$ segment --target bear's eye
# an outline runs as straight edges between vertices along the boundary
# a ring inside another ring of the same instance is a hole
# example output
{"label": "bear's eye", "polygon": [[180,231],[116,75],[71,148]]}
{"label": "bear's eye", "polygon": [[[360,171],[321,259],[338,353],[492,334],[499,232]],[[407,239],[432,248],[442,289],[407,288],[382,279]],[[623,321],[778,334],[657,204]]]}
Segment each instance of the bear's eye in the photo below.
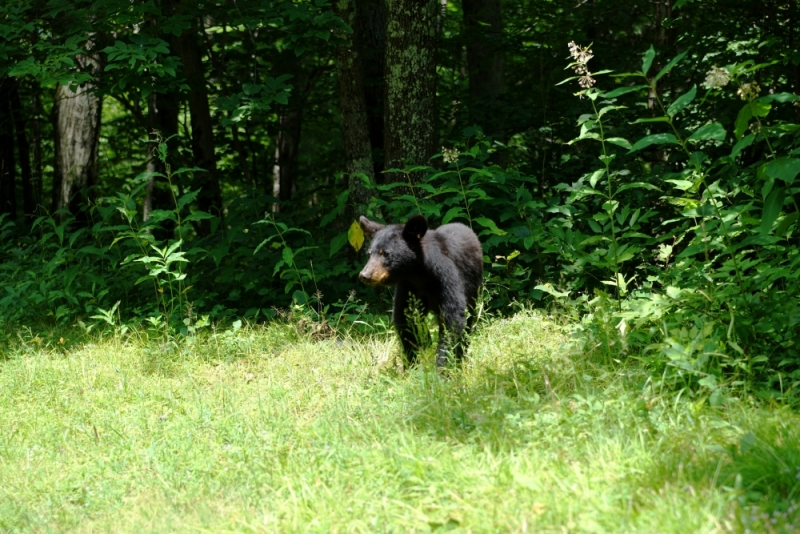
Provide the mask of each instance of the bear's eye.
{"label": "bear's eye", "polygon": [[385,253],[383,249],[379,249],[378,254],[382,256],[386,254]]}

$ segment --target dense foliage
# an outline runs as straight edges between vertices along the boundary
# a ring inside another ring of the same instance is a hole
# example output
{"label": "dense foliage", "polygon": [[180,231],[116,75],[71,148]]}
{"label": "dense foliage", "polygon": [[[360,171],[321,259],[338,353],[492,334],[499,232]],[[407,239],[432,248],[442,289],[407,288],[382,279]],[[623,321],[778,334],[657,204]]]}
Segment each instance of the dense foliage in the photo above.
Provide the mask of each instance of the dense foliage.
{"label": "dense foliage", "polygon": [[[189,333],[200,324],[225,318],[261,319],[295,303],[321,323],[334,312],[368,330],[370,317],[386,312],[389,295],[358,287],[355,276],[364,258],[352,217],[360,212],[392,222],[422,212],[436,225],[458,220],[472,226],[483,240],[487,268],[485,310],[503,314],[515,302],[533,302],[580,318],[585,349],[615,360],[631,354],[645,358],[665,381],[722,402],[731,390],[793,398],[800,381],[800,311],[798,213],[800,52],[795,35],[799,10],[795,2],[715,0],[639,2],[604,0],[582,2],[507,0],[492,13],[473,12],[473,2],[448,3],[437,19],[435,109],[426,109],[439,152],[429,161],[407,159],[403,168],[384,168],[384,126],[391,134],[395,118],[383,113],[384,88],[379,31],[365,21],[344,24],[347,2],[248,0],[234,2],[15,0],[0,5],[3,147],[0,186],[0,322],[13,327],[45,321],[89,327],[147,320],[158,330]],[[82,86],[103,102],[94,175],[84,186],[78,203],[57,200],[70,171],[59,165],[60,121],[45,119],[60,105],[57,88]],[[348,46],[362,47],[365,127],[372,153],[368,174],[353,171],[350,145],[341,138],[353,126],[335,76]],[[384,13],[384,2],[357,1],[358,13]]]}

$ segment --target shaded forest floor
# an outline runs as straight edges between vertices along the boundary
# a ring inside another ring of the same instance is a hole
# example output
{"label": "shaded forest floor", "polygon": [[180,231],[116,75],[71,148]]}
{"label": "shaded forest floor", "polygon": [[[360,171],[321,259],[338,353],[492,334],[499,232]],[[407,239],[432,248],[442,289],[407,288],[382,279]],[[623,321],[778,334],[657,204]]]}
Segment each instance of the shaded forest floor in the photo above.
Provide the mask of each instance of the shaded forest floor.
{"label": "shaded forest floor", "polygon": [[510,318],[489,321],[476,331],[465,367],[440,377],[428,364],[400,373],[393,364],[397,344],[392,336],[317,339],[281,322],[163,344],[136,333],[95,336],[73,344],[47,346],[33,333],[22,334],[0,362],[0,530],[7,532],[223,532],[430,532],[788,532],[800,529],[800,516],[794,503],[800,484],[800,416],[787,408],[758,406],[743,400],[717,408],[679,393],[659,390],[638,365],[596,362],[570,349],[568,329],[537,313],[522,312]]}

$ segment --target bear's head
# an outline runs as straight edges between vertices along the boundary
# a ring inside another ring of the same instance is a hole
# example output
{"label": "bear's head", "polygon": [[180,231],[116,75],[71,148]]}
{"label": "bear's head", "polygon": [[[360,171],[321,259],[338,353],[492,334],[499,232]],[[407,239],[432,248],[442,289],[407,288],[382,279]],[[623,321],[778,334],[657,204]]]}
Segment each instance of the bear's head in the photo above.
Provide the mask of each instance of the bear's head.
{"label": "bear's head", "polygon": [[396,284],[400,276],[417,265],[422,261],[422,247],[421,242],[428,229],[427,220],[421,215],[415,215],[409,219],[405,225],[384,225],[369,220],[363,216],[359,220],[360,225],[366,236],[371,242],[368,252],[369,258],[367,263],[359,275],[359,279],[364,283],[371,286],[390,286]]}

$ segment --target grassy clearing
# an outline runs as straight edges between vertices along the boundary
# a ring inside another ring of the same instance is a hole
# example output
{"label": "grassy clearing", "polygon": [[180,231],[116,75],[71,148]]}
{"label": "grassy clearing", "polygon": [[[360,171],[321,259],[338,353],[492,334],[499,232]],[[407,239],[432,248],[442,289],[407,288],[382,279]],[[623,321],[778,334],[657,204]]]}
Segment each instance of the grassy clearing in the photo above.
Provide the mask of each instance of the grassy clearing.
{"label": "grassy clearing", "polygon": [[790,409],[755,407],[741,401],[716,410],[655,389],[638,367],[600,366],[569,353],[565,330],[541,315],[526,312],[482,326],[476,334],[466,366],[445,379],[426,366],[399,374],[390,362],[397,351],[393,337],[315,341],[286,324],[247,328],[168,348],[132,335],[76,343],[69,350],[43,349],[32,335],[17,343],[0,363],[0,531],[150,532],[203,531],[288,532],[452,532],[788,532],[800,529],[800,520],[794,503],[800,480],[800,418]]}

